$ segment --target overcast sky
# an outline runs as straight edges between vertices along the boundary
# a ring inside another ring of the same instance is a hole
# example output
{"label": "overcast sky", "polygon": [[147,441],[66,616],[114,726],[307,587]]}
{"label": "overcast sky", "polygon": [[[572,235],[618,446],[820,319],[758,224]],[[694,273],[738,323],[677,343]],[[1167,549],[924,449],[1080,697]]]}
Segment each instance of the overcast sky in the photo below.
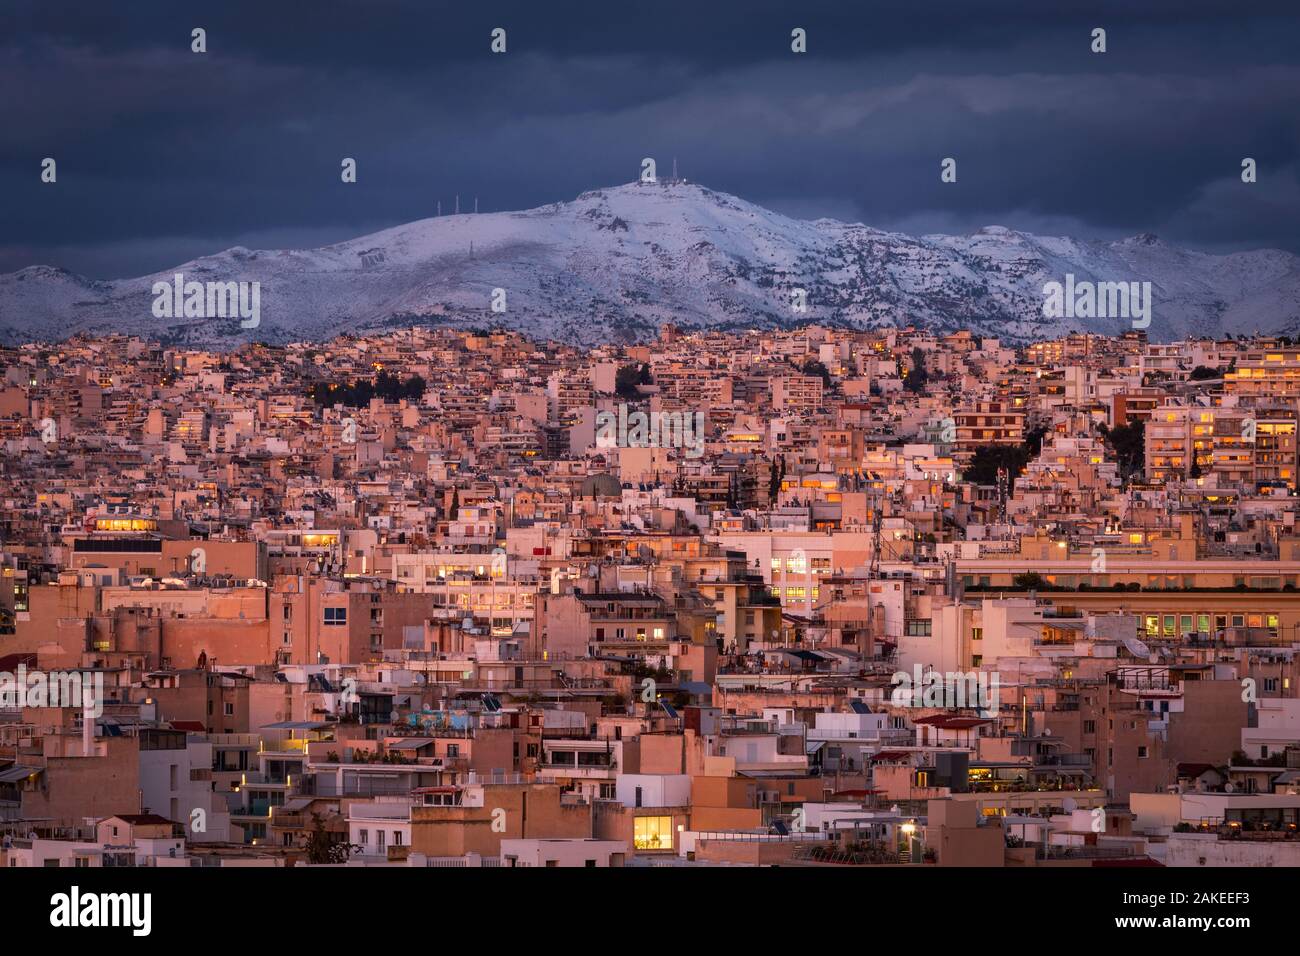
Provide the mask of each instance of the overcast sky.
{"label": "overcast sky", "polygon": [[[531,207],[636,178],[642,157],[654,157],[663,176],[676,156],[682,176],[798,217],[830,216],[908,232],[967,232],[988,224],[1107,239],[1146,232],[1209,252],[1274,246],[1300,252],[1300,9],[1296,0],[1212,2],[1208,0],[966,0],[747,2],[447,2],[443,0],[208,0],[5,1],[0,26],[0,273],[43,262],[101,279],[144,274],[235,245],[261,248],[318,246],[433,214],[438,200],[488,212]],[[1259,161],[1258,183],[1242,184],[1239,164],[1247,155]],[[949,155],[957,160],[958,183],[941,184],[938,164]],[[358,183],[340,183],[341,158],[357,158]],[[39,182],[44,157],[57,159],[57,185]],[[807,55],[789,50],[793,27],[807,29]],[[208,53],[190,52],[192,28],[206,28]],[[1090,52],[1092,28],[1106,28],[1108,53]],[[490,53],[490,32],[507,29],[507,54]]]}

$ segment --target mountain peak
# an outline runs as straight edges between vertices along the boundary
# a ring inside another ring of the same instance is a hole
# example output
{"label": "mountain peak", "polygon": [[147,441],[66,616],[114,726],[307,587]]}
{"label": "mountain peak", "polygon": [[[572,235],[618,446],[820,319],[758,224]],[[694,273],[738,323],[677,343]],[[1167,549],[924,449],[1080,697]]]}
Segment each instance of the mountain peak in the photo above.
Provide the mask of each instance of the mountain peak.
{"label": "mountain peak", "polygon": [[[578,344],[651,337],[665,321],[689,328],[785,327],[813,322],[865,329],[917,325],[944,332],[962,329],[1014,343],[1080,331],[1114,332],[1113,319],[1043,321],[1042,286],[1067,274],[1152,280],[1164,298],[1153,303],[1153,339],[1260,328],[1281,330],[1300,319],[1293,304],[1300,299],[1300,259],[1278,251],[1212,255],[1173,255],[1151,234],[1109,243],[1036,236],[993,224],[965,236],[909,236],[827,219],[800,221],[695,182],[662,178],[654,182],[629,182],[584,192],[575,199],[524,211],[436,216],[313,250],[252,250],[240,247],[138,278],[93,283],[51,266],[34,267],[0,278],[0,341],[19,342],[128,330],[173,344],[220,347],[253,338],[269,342],[303,341],[416,324],[479,325],[487,321]],[[227,318],[157,319],[150,312],[152,282],[170,281],[175,271],[192,271],[205,281],[258,283],[262,317],[254,332]],[[793,310],[796,289],[804,308]]]}
{"label": "mountain peak", "polygon": [[1122,245],[1130,245],[1151,246],[1164,245],[1161,239],[1154,233],[1144,232],[1125,239],[1120,241]]}

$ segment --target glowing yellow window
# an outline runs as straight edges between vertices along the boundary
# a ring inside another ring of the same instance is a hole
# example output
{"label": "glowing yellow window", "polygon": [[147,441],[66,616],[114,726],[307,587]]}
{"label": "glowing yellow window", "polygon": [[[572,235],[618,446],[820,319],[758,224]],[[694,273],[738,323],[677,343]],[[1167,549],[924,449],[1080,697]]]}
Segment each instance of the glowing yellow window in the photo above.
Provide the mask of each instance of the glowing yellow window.
{"label": "glowing yellow window", "polygon": [[634,847],[639,850],[669,850],[673,849],[672,836],[672,818],[668,816],[661,816],[649,817],[643,816],[634,819]]}

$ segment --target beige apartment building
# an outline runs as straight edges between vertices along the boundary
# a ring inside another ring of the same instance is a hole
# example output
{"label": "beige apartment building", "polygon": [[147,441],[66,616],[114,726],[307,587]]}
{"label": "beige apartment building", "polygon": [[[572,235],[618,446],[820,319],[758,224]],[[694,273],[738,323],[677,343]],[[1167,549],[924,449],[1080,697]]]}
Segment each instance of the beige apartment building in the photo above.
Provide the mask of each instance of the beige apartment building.
{"label": "beige apartment building", "polygon": [[1238,356],[1235,367],[1224,373],[1224,389],[1227,394],[1273,401],[1294,401],[1300,397],[1300,347],[1278,347],[1265,349],[1251,349]]}
{"label": "beige apartment building", "polygon": [[957,456],[971,456],[979,447],[989,445],[1016,445],[1023,441],[1025,416],[1023,410],[1006,401],[978,401],[973,404],[956,409],[954,413],[957,452]]}
{"label": "beige apartment building", "polygon": [[822,404],[823,382],[820,377],[808,375],[775,376],[771,381],[771,400],[774,408],[779,411],[811,411],[816,409]]}
{"label": "beige apartment building", "polygon": [[1295,413],[1282,414],[1242,407],[1166,406],[1156,408],[1146,426],[1146,478],[1153,482],[1200,479],[1213,486],[1243,485],[1252,488],[1272,485],[1296,489],[1297,420]]}

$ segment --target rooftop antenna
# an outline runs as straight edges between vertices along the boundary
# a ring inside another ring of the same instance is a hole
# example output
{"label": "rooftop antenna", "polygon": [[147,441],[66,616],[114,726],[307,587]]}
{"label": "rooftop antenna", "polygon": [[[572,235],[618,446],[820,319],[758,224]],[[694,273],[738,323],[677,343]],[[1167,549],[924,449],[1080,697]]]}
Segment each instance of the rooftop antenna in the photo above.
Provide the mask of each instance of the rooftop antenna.
{"label": "rooftop antenna", "polygon": [[437,202],[437,215],[441,217],[441,202],[439,199]]}
{"label": "rooftop antenna", "polygon": [[677,164],[677,160],[674,155],[673,162],[673,166],[672,179],[674,182],[678,181]]}
{"label": "rooftop antenna", "polygon": [[459,196],[460,195],[456,194],[455,201],[455,214],[459,215]]}
{"label": "rooftop antenna", "polygon": [[474,213],[477,214],[478,212],[478,199],[475,195],[474,204]]}

